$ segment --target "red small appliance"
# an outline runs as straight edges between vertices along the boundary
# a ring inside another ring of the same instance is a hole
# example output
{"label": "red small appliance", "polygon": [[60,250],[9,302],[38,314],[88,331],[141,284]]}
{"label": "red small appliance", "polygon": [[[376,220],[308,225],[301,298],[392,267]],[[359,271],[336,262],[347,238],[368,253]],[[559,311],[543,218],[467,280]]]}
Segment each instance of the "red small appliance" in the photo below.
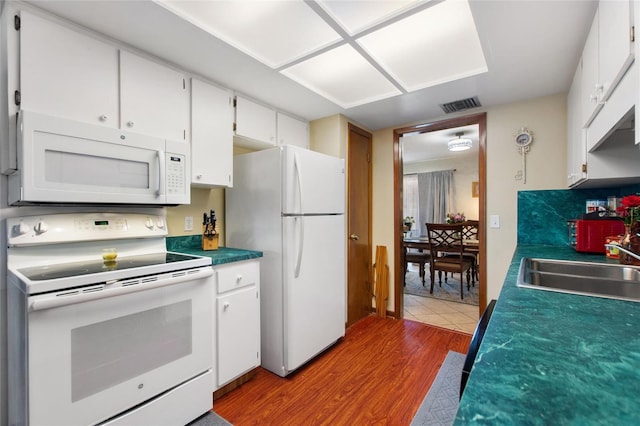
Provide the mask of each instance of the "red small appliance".
{"label": "red small appliance", "polygon": [[569,242],[578,252],[593,253],[605,253],[605,243],[606,237],[617,235],[623,235],[625,231],[624,221],[616,218],[606,218],[593,220],[581,219],[569,221]]}

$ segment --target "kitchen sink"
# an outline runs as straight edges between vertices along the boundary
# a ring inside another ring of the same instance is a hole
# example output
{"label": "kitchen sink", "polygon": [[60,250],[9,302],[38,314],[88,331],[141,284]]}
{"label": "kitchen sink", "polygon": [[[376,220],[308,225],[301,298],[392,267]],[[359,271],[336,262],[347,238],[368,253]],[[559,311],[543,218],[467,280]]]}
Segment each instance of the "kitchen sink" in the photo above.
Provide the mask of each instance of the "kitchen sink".
{"label": "kitchen sink", "polygon": [[521,262],[518,275],[517,286],[527,288],[559,292],[640,302],[640,267],[624,265],[595,263],[532,258],[524,257]]}

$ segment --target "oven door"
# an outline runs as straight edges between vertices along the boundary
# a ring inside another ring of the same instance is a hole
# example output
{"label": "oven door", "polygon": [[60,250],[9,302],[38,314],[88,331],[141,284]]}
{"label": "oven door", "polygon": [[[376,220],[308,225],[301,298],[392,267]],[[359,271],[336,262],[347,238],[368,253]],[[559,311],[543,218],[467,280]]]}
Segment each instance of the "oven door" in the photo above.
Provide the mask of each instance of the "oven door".
{"label": "oven door", "polygon": [[87,425],[104,421],[212,369],[212,268],[206,267],[178,273],[171,273],[140,279],[142,291],[123,286],[108,297],[99,297],[99,291],[69,296],[37,296],[28,298],[28,423],[54,425]]}

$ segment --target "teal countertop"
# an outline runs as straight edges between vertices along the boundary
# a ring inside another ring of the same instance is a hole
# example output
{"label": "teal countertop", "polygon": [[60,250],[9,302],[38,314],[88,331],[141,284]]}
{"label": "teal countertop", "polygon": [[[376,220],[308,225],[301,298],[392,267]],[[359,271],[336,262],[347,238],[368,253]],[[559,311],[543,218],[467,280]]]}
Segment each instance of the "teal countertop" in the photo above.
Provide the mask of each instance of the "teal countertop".
{"label": "teal countertop", "polygon": [[263,256],[263,252],[224,247],[220,247],[216,250],[210,250],[206,251],[202,250],[202,239],[201,235],[188,236],[166,237],[166,246],[168,251],[207,257],[212,258],[212,265],[217,265],[246,260],[259,258]]}
{"label": "teal countertop", "polygon": [[505,425],[523,424],[532,425],[555,425],[640,424],[640,303],[522,288],[515,286],[521,257],[531,257],[613,263],[602,255],[582,255],[567,247],[532,245],[519,245],[516,250],[457,412],[455,425],[478,424]]}

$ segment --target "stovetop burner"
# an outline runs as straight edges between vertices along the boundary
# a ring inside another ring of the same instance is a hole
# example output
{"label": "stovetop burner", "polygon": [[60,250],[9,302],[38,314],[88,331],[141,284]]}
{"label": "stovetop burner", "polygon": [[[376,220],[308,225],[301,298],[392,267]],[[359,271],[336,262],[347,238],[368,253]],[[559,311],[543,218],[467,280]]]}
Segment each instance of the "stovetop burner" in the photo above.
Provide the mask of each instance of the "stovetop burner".
{"label": "stovetop burner", "polygon": [[85,261],[24,268],[17,270],[27,278],[33,281],[40,281],[64,278],[98,273],[112,271],[123,270],[148,266],[174,263],[198,258],[195,256],[167,252],[123,257],[111,262],[105,262],[101,259],[94,261]]}

